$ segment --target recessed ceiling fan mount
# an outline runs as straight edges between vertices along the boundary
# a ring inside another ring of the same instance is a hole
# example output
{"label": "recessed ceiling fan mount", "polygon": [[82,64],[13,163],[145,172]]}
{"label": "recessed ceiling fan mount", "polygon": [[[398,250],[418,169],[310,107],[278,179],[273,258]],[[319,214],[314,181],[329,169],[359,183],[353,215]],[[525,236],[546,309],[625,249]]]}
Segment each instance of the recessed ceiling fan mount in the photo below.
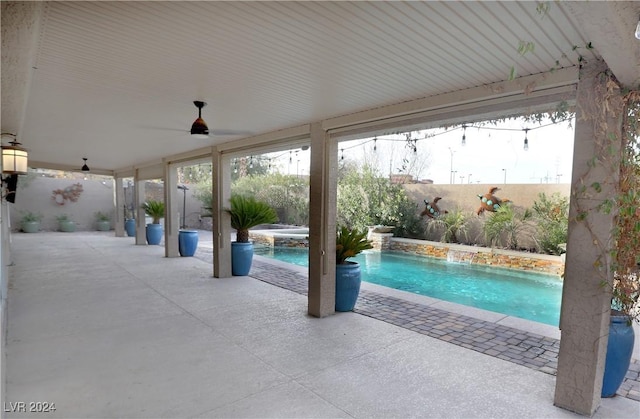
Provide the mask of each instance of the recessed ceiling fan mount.
{"label": "recessed ceiling fan mount", "polygon": [[198,108],[198,118],[193,122],[190,133],[195,138],[201,139],[205,139],[209,137],[209,131],[208,127],[205,122],[202,118],[202,108],[208,104],[202,101],[193,101],[194,105]]}

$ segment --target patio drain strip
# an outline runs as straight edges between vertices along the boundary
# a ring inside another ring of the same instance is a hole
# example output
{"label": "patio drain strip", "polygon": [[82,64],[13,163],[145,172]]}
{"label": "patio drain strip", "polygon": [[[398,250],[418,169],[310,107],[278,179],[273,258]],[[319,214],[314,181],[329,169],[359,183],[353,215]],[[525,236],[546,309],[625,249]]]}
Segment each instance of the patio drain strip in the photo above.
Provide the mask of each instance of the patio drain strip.
{"label": "patio drain strip", "polygon": [[[559,340],[552,338],[481,320],[375,292],[365,290],[361,290],[354,312],[469,349],[552,375],[556,374]],[[276,286],[304,295],[308,294],[308,279],[306,275],[276,265],[254,260],[251,277]],[[617,394],[640,402],[640,362],[634,359],[622,385]]]}

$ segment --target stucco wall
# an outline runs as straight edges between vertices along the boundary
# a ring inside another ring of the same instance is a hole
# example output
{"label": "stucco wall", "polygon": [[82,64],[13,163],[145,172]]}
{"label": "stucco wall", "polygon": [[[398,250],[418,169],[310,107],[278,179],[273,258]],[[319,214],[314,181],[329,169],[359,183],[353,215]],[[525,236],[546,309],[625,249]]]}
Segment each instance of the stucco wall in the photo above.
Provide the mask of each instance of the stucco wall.
{"label": "stucco wall", "polygon": [[[510,200],[515,207],[519,209],[531,208],[542,192],[549,196],[557,192],[564,197],[570,197],[570,184],[511,184],[503,185],[469,184],[449,185],[427,184],[403,184],[408,196],[418,205],[418,211],[422,211],[425,207],[424,200],[431,202],[436,195],[442,198],[438,205],[441,211],[452,210],[458,208],[469,214],[469,220],[466,236],[458,237],[463,244],[478,244],[487,246],[482,227],[489,214],[478,216],[474,213],[479,208],[480,201],[477,195],[484,195],[494,186],[501,188],[495,195],[500,198]],[[529,249],[537,248],[534,238],[536,231],[535,222],[528,222],[518,236],[518,244],[520,248]],[[427,239],[436,241],[440,240],[441,230],[427,230]],[[425,224],[429,221],[425,216]]]}
{"label": "stucco wall", "polygon": [[[109,177],[104,180],[42,177],[29,175],[29,178],[20,178],[18,182],[18,190],[16,194],[16,203],[8,205],[11,214],[10,219],[12,231],[19,231],[21,227],[20,223],[24,210],[42,214],[41,231],[57,231],[58,225],[56,217],[64,213],[76,222],[77,230],[91,231],[96,229],[95,212],[100,211],[114,216],[114,193],[115,181]],[[178,190],[180,219],[182,224],[183,203],[185,203],[186,225],[191,228],[201,228],[203,224],[200,219],[201,203],[193,197],[195,187],[188,185],[189,189],[186,193],[186,201],[182,190]],[[65,200],[63,205],[59,205],[51,198],[54,190],[70,187],[77,183],[81,184],[83,191],[76,202]],[[156,182],[146,182],[145,191],[146,199],[164,200],[163,184]],[[123,183],[125,192],[125,202],[130,208],[133,202],[133,185],[125,180]]]}
{"label": "stucco wall", "polygon": [[508,184],[504,185],[498,184],[465,184],[451,185],[429,184],[405,184],[404,187],[409,197],[417,203],[420,209],[424,209],[424,198],[430,203],[436,195],[443,198],[438,204],[441,210],[456,208],[471,212],[478,209],[480,201],[477,195],[485,195],[491,187],[495,186],[501,189],[496,194],[499,198],[511,200],[516,207],[531,208],[541,192],[549,196],[556,192],[567,198],[570,194],[570,184]]}
{"label": "stucco wall", "polygon": [[[55,231],[59,228],[56,217],[62,214],[67,214],[76,224],[77,230],[96,230],[95,214],[98,210],[113,216],[114,198],[114,184],[113,180],[100,181],[96,180],[67,179],[44,177],[33,177],[27,180],[19,179],[15,203],[10,205],[12,231],[19,231],[21,227],[21,218],[24,211],[42,214],[41,230],[50,231]],[[76,203],[66,199],[61,206],[52,198],[53,191],[59,189],[63,190],[78,183],[82,185],[83,190]]]}

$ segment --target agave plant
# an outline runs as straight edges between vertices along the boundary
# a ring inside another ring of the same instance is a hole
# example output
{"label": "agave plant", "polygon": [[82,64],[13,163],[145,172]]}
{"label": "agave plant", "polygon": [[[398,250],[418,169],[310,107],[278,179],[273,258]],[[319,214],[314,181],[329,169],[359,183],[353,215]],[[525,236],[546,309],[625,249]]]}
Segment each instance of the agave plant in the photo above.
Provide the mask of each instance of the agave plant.
{"label": "agave plant", "polygon": [[336,242],[336,264],[342,264],[346,263],[346,259],[353,257],[365,250],[373,247],[370,240],[367,239],[367,231],[365,230],[361,232],[355,229],[349,229],[343,226],[337,233]]}
{"label": "agave plant", "polygon": [[466,214],[461,209],[456,209],[431,220],[427,225],[427,229],[430,231],[441,229],[443,232],[440,238],[440,242],[451,243],[459,243],[463,235],[466,238],[468,230],[469,220]]}
{"label": "agave plant", "polygon": [[500,207],[496,212],[491,214],[490,218],[486,221],[483,227],[486,239],[494,246],[502,242],[502,238],[506,235],[506,248],[515,250],[519,248],[517,238],[519,232],[524,228],[527,221],[532,218],[532,213],[530,209],[527,209],[523,212],[516,212],[511,205],[506,205]]}
{"label": "agave plant", "polygon": [[236,231],[236,241],[240,243],[249,243],[249,229],[260,224],[268,224],[277,222],[278,218],[274,209],[265,202],[259,201],[254,198],[241,195],[233,195],[230,199],[230,208],[224,210],[231,215],[231,225]]}
{"label": "agave plant", "polygon": [[160,219],[164,217],[164,213],[165,209],[164,202],[160,201],[150,200],[141,205],[147,215],[153,218],[153,224],[160,224]]}

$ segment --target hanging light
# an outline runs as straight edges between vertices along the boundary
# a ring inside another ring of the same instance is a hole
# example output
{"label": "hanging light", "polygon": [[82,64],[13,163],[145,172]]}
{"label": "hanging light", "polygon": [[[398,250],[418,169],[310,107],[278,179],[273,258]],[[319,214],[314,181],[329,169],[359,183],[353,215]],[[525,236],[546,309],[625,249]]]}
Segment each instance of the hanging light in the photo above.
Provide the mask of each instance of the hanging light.
{"label": "hanging light", "polygon": [[252,169],[253,169],[253,156],[250,156],[250,161],[249,168]]}
{"label": "hanging light", "polygon": [[528,141],[528,137],[527,139],[529,129],[527,128],[523,130],[525,131],[524,145],[524,148],[523,146],[524,151],[528,151],[529,147]]}
{"label": "hanging light", "polygon": [[341,160],[344,160],[344,149],[341,149]]}
{"label": "hanging light", "polygon": [[377,137],[374,137],[374,146],[373,148],[374,152],[377,151]]}
{"label": "hanging light", "polygon": [[2,174],[26,174],[28,170],[28,154],[26,149],[22,148],[20,143],[16,141],[16,135],[9,133],[3,133],[2,137],[6,136],[13,137],[8,146],[2,145]]}
{"label": "hanging light", "polygon": [[462,139],[461,141],[461,145],[464,146],[466,145],[466,130],[467,126],[466,125],[462,125],[463,131]]}
{"label": "hanging light", "polygon": [[90,172],[90,169],[86,163],[87,162],[87,158],[83,158],[85,157],[81,158],[83,159],[84,163],[81,169],[84,172]]}
{"label": "hanging light", "polygon": [[209,135],[208,127],[203,119],[202,120],[201,114],[202,108],[207,105],[206,102],[200,101],[193,101],[194,105],[198,108],[198,118],[193,122],[190,133],[194,138],[203,139],[207,139]]}

